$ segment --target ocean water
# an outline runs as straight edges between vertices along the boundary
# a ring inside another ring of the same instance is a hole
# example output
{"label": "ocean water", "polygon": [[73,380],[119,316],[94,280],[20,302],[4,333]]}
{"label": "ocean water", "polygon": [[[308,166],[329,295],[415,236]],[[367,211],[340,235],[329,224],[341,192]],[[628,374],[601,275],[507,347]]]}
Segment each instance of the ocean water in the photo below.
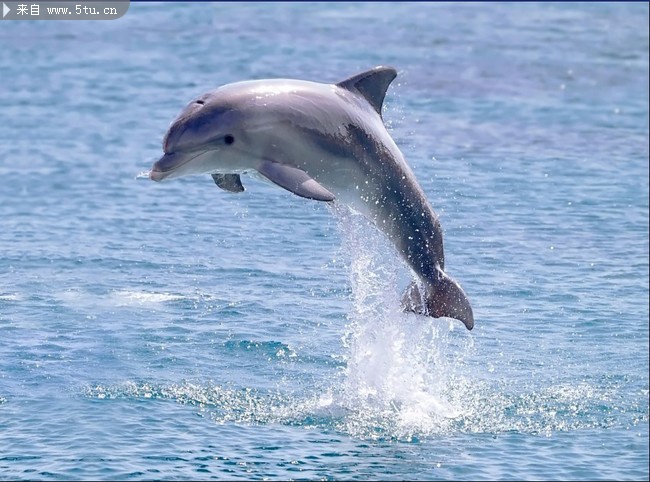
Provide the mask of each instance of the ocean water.
{"label": "ocean water", "polygon": [[[297,479],[648,480],[649,437],[648,4],[211,3],[132,3],[126,17],[104,22],[9,21],[0,23],[0,464],[0,479]],[[379,64],[393,65],[400,71],[386,98],[384,118],[443,223],[447,271],[461,283],[472,301],[477,326],[469,333],[459,322],[400,313],[399,298],[410,276],[394,249],[357,213],[297,197],[253,178],[244,177],[245,194],[221,192],[207,175],[158,184],[135,177],[161,155],[161,140],[171,121],[192,97],[230,81],[284,76],[332,83]]]}

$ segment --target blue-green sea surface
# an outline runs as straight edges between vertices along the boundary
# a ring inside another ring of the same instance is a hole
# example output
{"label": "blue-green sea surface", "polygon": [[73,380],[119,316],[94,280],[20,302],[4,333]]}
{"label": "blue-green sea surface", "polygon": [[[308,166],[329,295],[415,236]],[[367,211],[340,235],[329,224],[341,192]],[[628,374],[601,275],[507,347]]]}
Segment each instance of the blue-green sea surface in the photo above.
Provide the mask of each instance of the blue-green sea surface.
{"label": "blue-green sea surface", "polygon": [[[648,255],[648,3],[584,3],[133,3],[124,17],[113,21],[2,21],[0,29],[0,479],[77,480],[227,479],[394,480],[648,480]],[[444,230],[447,271],[462,284],[472,302],[477,326],[470,333],[457,321],[402,314],[398,302],[410,276],[393,247],[357,213],[304,199],[250,177],[243,177],[247,192],[235,195],[219,190],[207,175],[158,184],[136,177],[162,155],[161,140],[171,121],[193,97],[231,81],[279,77],[335,82],[380,64],[396,66],[400,74],[388,91],[383,117],[439,216]]]}

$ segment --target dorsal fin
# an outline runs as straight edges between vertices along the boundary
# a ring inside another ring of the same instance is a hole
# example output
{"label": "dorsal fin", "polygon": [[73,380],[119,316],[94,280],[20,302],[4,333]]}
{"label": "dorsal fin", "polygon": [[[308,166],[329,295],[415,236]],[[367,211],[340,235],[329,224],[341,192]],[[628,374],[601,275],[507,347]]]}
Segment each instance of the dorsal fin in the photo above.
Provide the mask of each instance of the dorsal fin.
{"label": "dorsal fin", "polygon": [[370,70],[363,72],[338,83],[337,86],[353,92],[357,92],[363,96],[373,107],[380,115],[383,103],[388,87],[397,75],[397,71],[392,67],[379,66]]}

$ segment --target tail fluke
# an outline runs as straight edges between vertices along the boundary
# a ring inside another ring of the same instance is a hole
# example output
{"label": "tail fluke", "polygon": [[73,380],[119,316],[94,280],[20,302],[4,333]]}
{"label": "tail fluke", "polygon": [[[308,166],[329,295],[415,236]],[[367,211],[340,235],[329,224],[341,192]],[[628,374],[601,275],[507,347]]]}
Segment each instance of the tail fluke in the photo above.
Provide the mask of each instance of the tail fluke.
{"label": "tail fluke", "polygon": [[434,286],[427,283],[421,284],[413,281],[406,290],[402,299],[404,310],[431,317],[447,317],[459,320],[465,325],[468,330],[472,329],[474,325],[473,311],[468,299],[463,290],[457,282],[438,268],[438,278]]}

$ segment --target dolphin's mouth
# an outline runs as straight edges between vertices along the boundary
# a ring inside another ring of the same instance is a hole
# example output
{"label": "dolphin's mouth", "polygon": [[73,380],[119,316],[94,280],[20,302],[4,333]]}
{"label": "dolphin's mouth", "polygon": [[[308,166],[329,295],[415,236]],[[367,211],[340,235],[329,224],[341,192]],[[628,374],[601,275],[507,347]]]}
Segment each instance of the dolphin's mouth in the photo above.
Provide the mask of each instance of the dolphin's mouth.
{"label": "dolphin's mouth", "polygon": [[173,175],[178,173],[179,169],[204,153],[204,150],[196,153],[166,153],[157,161],[153,165],[149,173],[149,178],[154,181],[158,182],[171,177],[177,177]]}

